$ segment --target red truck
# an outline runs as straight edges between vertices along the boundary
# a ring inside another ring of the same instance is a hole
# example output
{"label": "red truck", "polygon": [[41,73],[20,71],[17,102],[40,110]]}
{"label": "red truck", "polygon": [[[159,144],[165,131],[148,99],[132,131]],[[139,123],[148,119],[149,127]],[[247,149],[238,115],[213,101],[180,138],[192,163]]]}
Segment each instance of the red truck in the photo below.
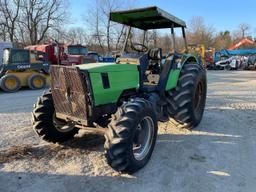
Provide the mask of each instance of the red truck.
{"label": "red truck", "polygon": [[53,64],[68,65],[75,65],[79,64],[96,62],[94,58],[91,56],[87,56],[88,51],[86,47],[78,44],[79,45],[69,45],[53,43],[48,43],[50,44],[37,45],[33,45],[25,47],[25,49],[40,51],[44,52],[48,54],[49,61]]}
{"label": "red truck", "polygon": [[95,58],[93,56],[89,55],[88,54],[88,49],[87,47],[80,44],[75,44],[77,45],[71,44],[73,45],[67,45],[65,48],[65,52],[67,53],[69,61],[69,63],[76,64],[87,63],[91,63],[96,62]]}

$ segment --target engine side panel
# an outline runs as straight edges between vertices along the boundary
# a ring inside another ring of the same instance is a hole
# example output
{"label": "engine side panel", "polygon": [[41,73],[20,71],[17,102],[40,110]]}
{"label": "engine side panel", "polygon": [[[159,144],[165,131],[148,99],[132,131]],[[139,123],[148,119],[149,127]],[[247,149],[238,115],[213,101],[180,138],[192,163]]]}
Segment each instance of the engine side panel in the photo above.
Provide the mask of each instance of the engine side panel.
{"label": "engine side panel", "polygon": [[97,72],[89,72],[92,88],[94,101],[94,105],[97,106],[117,102],[123,91],[129,89],[135,88],[136,90],[139,86],[139,74],[138,70],[135,66],[132,70],[125,71]]}

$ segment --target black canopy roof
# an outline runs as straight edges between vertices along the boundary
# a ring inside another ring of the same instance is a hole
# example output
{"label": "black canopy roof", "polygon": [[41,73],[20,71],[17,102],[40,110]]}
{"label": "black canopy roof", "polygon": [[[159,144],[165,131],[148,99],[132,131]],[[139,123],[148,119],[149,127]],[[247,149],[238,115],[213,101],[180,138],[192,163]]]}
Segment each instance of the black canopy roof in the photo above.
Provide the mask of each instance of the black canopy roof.
{"label": "black canopy roof", "polygon": [[150,7],[137,9],[133,9],[124,11],[119,11],[111,12],[110,15],[110,20],[119,23],[144,30],[154,29],[158,29],[176,27],[186,27],[186,23],[182,20],[166,12],[159,8],[154,6],[155,7]]}

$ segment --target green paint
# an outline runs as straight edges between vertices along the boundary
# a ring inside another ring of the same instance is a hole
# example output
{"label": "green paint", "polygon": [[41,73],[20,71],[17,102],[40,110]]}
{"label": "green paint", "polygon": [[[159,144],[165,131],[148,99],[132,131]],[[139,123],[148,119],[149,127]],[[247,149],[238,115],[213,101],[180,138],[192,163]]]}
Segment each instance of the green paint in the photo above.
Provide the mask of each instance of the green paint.
{"label": "green paint", "polygon": [[119,23],[129,26],[138,28],[143,30],[154,29],[158,29],[176,27],[186,27],[186,23],[180,19],[176,17],[157,7],[145,7],[147,8],[137,9],[133,9],[125,11],[119,11],[111,12],[110,15],[110,20]]}
{"label": "green paint", "polygon": [[[105,63],[94,63],[90,64],[83,64],[78,66],[81,70],[85,70],[89,72],[90,77],[92,86],[94,102],[95,106],[117,102],[123,91],[134,88],[136,89],[139,88],[139,77],[138,66],[133,64],[127,64]],[[180,74],[181,69],[186,62],[198,62],[195,56],[189,54],[185,54],[182,58],[180,64],[178,65],[178,69],[171,70],[167,83],[165,90],[169,90],[175,88],[177,84]],[[101,76],[101,73],[108,73],[110,88],[106,89],[103,88],[103,84]]]}
{"label": "green paint", "polygon": [[[98,64],[93,64],[79,65],[80,70],[87,70],[89,73],[92,86],[94,102],[95,106],[117,102],[117,101],[124,90],[135,88],[139,88],[139,74],[138,70],[137,65],[127,64],[118,64],[112,63],[108,64],[96,63]],[[110,88],[105,89],[103,88],[103,84],[101,76],[101,73],[108,73]]]}
{"label": "green paint", "polygon": [[191,62],[192,61],[198,63],[199,63],[199,61],[197,57],[195,55],[191,54],[184,54],[182,57],[182,62],[181,60],[182,66],[187,62]]}
{"label": "green paint", "polygon": [[137,66],[138,65],[129,64],[125,64],[107,63],[92,63],[88,64],[76,65],[78,66],[80,70],[86,70],[90,73],[95,73],[110,72],[127,71],[138,71]]}
{"label": "green paint", "polygon": [[110,20],[115,22],[129,26],[134,27],[145,30],[150,29],[171,28],[174,23],[174,27],[186,27],[186,26],[185,22],[180,19],[176,17],[157,7],[149,7],[145,8],[139,9],[134,9],[126,11],[121,11],[111,12],[110,15]]}
{"label": "green paint", "polygon": [[174,69],[176,70],[171,70],[171,71],[169,75],[169,76],[165,90],[169,90],[175,88],[177,84],[180,73],[180,69]]}
{"label": "green paint", "polygon": [[[110,16],[112,21],[114,21],[120,23],[129,23],[131,19],[132,20],[135,20],[139,18],[142,19],[149,17],[156,17],[158,13],[157,10],[151,10],[153,9],[149,10],[151,9],[137,12],[121,13],[120,12],[114,13],[112,12]],[[140,21],[140,25],[142,25],[141,23]]]}
{"label": "green paint", "polygon": [[176,87],[177,85],[181,70],[183,68],[184,64],[188,62],[193,62],[191,61],[198,63],[198,59],[194,55],[188,54],[184,54],[182,57],[180,64],[178,64],[178,69],[174,69],[170,72],[169,76],[165,90],[170,90]]}

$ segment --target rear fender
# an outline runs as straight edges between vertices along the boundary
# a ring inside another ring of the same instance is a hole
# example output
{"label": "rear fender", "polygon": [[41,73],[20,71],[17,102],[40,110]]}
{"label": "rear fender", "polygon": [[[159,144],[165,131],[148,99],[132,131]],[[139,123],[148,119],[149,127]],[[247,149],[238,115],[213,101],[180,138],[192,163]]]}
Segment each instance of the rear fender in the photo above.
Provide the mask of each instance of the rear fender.
{"label": "rear fender", "polygon": [[185,54],[178,58],[176,62],[177,63],[171,70],[168,79],[165,90],[168,91],[176,87],[177,85],[181,70],[182,70],[183,66],[187,63],[191,63],[191,62],[200,64],[199,63],[198,59],[193,55],[189,54]]}

